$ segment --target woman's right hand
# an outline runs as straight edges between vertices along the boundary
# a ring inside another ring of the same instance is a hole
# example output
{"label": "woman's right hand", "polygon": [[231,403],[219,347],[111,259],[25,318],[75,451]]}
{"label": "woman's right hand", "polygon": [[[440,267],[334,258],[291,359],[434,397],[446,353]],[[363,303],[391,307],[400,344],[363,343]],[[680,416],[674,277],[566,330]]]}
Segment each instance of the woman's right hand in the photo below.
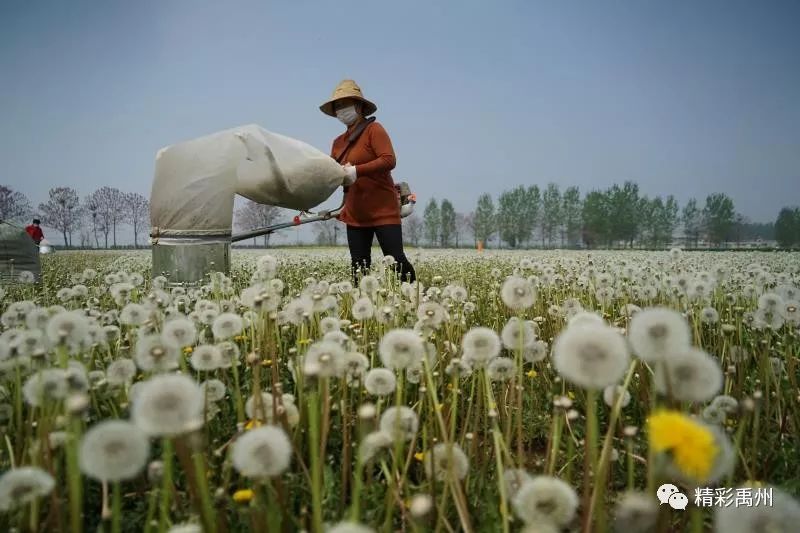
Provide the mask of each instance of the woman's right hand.
{"label": "woman's right hand", "polygon": [[353,184],[357,178],[356,167],[348,163],[342,166],[346,174],[343,180],[343,186],[347,187]]}

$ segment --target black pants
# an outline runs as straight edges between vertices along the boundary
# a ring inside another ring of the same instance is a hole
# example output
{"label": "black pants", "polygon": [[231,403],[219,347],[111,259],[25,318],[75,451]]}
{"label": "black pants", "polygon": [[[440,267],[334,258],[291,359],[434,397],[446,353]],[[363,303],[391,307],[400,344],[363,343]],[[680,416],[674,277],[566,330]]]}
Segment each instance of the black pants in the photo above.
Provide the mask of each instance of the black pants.
{"label": "black pants", "polygon": [[390,255],[396,260],[396,267],[403,281],[415,282],[416,278],[414,269],[404,253],[402,237],[402,226],[398,224],[366,227],[347,226],[347,237],[351,258],[353,281],[357,286],[359,269],[364,269],[364,272],[368,271],[371,265],[371,249],[373,236],[377,236],[378,241],[384,256]]}

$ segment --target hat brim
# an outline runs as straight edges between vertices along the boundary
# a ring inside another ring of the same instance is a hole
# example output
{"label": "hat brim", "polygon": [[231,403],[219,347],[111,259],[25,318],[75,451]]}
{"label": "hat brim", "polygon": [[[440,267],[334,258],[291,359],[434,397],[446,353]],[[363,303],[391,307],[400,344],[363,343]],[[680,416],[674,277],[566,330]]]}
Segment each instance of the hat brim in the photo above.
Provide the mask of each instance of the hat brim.
{"label": "hat brim", "polygon": [[364,117],[374,114],[377,110],[377,106],[372,102],[362,97],[353,95],[349,95],[332,99],[324,103],[320,106],[320,110],[327,115],[332,117],[336,117],[333,107],[333,104],[337,101],[345,99],[351,99],[359,101],[363,104],[362,112]]}

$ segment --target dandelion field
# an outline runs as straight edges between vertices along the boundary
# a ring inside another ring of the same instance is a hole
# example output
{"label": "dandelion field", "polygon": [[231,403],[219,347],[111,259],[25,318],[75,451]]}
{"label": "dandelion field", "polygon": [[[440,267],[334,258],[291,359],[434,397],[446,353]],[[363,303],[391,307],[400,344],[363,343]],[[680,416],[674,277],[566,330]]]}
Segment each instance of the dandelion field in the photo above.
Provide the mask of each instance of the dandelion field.
{"label": "dandelion field", "polygon": [[[717,531],[721,532],[796,531],[800,518],[800,341],[800,255],[787,253],[641,252],[588,252],[411,251],[419,283],[402,283],[391,275],[391,258],[373,261],[373,271],[353,287],[346,250],[234,252],[231,276],[215,274],[200,288],[170,287],[165,278],[151,276],[149,252],[65,252],[43,257],[43,282],[0,288],[0,531],[264,531],[437,531],[557,532],[562,531]],[[695,495],[719,495],[726,489],[750,489],[770,505],[700,505]],[[659,503],[657,488],[672,483],[689,499],[684,511]]]}

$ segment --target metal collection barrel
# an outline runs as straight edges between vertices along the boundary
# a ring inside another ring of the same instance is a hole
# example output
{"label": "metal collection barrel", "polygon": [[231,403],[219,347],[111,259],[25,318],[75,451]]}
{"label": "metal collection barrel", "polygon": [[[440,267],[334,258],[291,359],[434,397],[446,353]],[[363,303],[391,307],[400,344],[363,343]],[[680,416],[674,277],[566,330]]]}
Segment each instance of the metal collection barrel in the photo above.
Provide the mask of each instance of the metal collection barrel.
{"label": "metal collection barrel", "polygon": [[194,237],[160,237],[152,242],[152,255],[153,261],[152,272],[153,276],[164,275],[170,285],[200,285],[208,281],[209,274],[216,272],[221,272],[227,275],[230,271],[230,260],[231,234],[226,235]]}

